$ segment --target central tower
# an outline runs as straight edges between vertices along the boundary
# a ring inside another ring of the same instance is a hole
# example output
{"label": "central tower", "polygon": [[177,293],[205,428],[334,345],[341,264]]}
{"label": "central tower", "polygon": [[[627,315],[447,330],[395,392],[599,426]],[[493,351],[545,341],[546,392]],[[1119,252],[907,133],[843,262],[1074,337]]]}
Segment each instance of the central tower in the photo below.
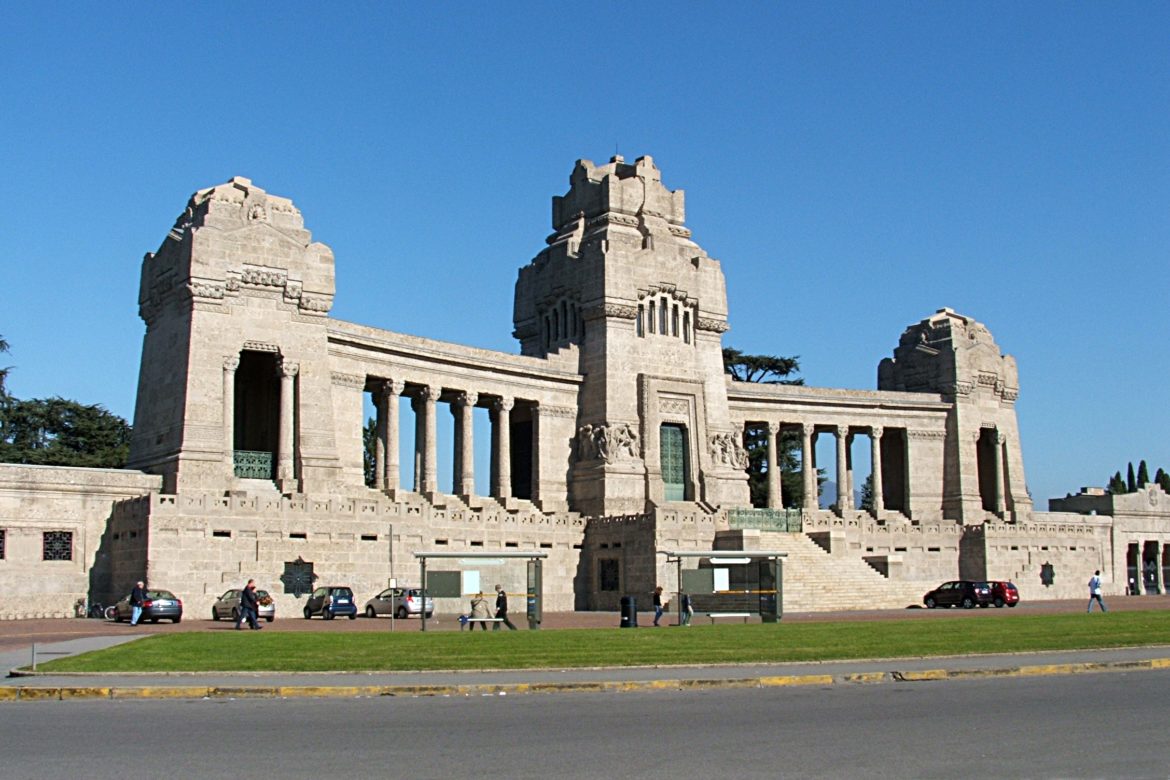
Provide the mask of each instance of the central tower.
{"label": "central tower", "polygon": [[725,281],[719,264],[694,242],[685,224],[684,192],[667,190],[651,157],[645,155],[630,165],[617,155],[603,166],[579,159],[571,175],[569,192],[553,199],[553,231],[546,248],[520,271],[515,293],[514,332],[524,355],[544,357],[575,351],[584,377],[571,462],[567,466],[572,508],[589,515],[629,514],[676,501],[747,505],[746,453],[729,417],[722,357],[722,334],[728,329]]}

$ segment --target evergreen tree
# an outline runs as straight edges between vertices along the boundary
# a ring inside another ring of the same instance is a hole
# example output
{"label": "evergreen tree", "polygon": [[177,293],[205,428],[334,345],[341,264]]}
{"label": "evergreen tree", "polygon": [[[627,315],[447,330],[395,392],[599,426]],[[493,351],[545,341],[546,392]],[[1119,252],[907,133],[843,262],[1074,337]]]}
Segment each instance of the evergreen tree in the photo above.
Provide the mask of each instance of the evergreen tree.
{"label": "evergreen tree", "polygon": [[1127,492],[1131,493],[1136,491],[1136,483],[1135,474],[1132,462],[1129,462],[1128,467],[1126,483],[1127,487]]}
{"label": "evergreen tree", "polygon": [[871,514],[874,509],[874,488],[873,473],[871,472],[867,477],[862,486],[860,501],[860,509]]}
{"label": "evergreen tree", "polygon": [[376,483],[375,467],[376,463],[375,452],[377,437],[376,418],[370,417],[363,429],[363,468],[365,485],[369,487],[374,487]]}
{"label": "evergreen tree", "polygon": [[[4,367],[0,369],[0,408],[10,399],[6,386],[6,380],[12,367]],[[0,335],[0,354],[5,354],[9,352],[9,343]]]}
{"label": "evergreen tree", "polygon": [[1107,488],[1107,493],[1114,495],[1120,495],[1127,492],[1126,484],[1122,477],[1120,471],[1117,471],[1109,480]]}
{"label": "evergreen tree", "polygon": [[1159,467],[1154,480],[1162,489],[1166,493],[1170,494],[1170,474]]}
{"label": "evergreen tree", "polygon": [[[797,507],[802,506],[803,480],[797,467],[801,445],[801,435],[795,430],[782,430],[777,438],[777,464],[767,464],[767,426],[748,426],[744,433],[744,441],[749,459],[748,476],[752,506],[767,506],[767,470],[777,466],[781,471],[782,492],[786,506]],[[746,355],[734,348],[726,347],[722,350],[725,371],[736,381],[775,384],[804,385],[804,379],[790,376],[799,370],[798,358],[761,355]]]}
{"label": "evergreen tree", "polygon": [[124,419],[109,412],[99,405],[87,405],[58,397],[49,399],[9,400],[0,408],[0,462],[47,465],[113,468],[123,468],[128,458],[131,427]]}
{"label": "evergreen tree", "polygon": [[1144,488],[1150,481],[1146,462],[1144,459],[1140,461],[1137,476],[1137,488]]}

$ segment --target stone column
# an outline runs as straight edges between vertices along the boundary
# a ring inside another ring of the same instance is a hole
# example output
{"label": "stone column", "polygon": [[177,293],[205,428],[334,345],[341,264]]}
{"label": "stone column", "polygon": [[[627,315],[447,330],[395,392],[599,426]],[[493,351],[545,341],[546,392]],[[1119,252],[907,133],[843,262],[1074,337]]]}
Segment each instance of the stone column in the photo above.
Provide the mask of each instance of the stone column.
{"label": "stone column", "polygon": [[995,498],[996,514],[1002,519],[1006,519],[1006,510],[1004,484],[1005,473],[1003,452],[1006,441],[1006,435],[997,431],[993,438],[995,446],[995,456],[993,460],[995,475]]}
{"label": "stone column", "polygon": [[514,406],[514,399],[506,397],[495,400],[492,407],[495,413],[492,431],[493,440],[492,445],[493,461],[495,465],[492,489],[492,497],[499,499],[511,498],[510,447],[510,412]]}
{"label": "stone column", "polygon": [[294,423],[295,405],[294,400],[295,378],[299,370],[299,363],[283,360],[280,365],[281,384],[279,437],[278,442],[278,466],[277,473],[282,491],[290,486],[295,476],[294,459]]}
{"label": "stone column", "polygon": [[768,488],[767,507],[771,509],[778,509],[782,507],[782,493],[781,478],[777,455],[778,449],[777,437],[781,427],[779,423],[773,422],[768,422],[767,427]]}
{"label": "stone column", "polygon": [[379,411],[378,428],[379,444],[377,452],[384,456],[382,464],[376,467],[376,477],[379,488],[383,490],[398,490],[400,475],[399,433],[399,400],[404,388],[404,382],[400,381],[387,380],[381,383],[381,394],[379,398]]}
{"label": "stone column", "polygon": [[238,355],[225,357],[223,364],[223,397],[222,401],[223,415],[224,450],[224,462],[229,480],[234,477],[234,401],[235,375],[239,365],[240,359]]}
{"label": "stone column", "polygon": [[815,431],[815,425],[806,423],[802,425],[802,466],[803,488],[803,508],[807,511],[812,511],[818,509],[817,492],[817,477],[813,454],[812,438]]}
{"label": "stone column", "polygon": [[424,405],[424,446],[422,452],[422,477],[420,483],[420,492],[427,493],[438,493],[437,476],[437,432],[436,403],[439,399],[441,394],[441,387],[428,386],[423,389],[422,397]]}
{"label": "stone column", "polygon": [[836,442],[836,464],[837,497],[836,502],[838,515],[843,515],[849,505],[847,501],[848,479],[847,468],[846,440],[848,433],[848,426],[837,426],[835,430]]}
{"label": "stone column", "polygon": [[845,473],[846,477],[845,482],[846,509],[852,510],[856,508],[855,485],[855,478],[853,465],[852,446],[855,437],[853,433],[846,434],[846,462]]}
{"label": "stone column", "polygon": [[884,431],[881,426],[873,426],[871,430],[871,474],[873,515],[876,519],[880,519],[881,513],[884,508],[884,499],[882,481],[881,441]]}
{"label": "stone column", "polygon": [[455,492],[464,497],[475,495],[473,436],[473,411],[479,396],[473,392],[464,392],[457,397],[455,405],[457,409],[456,432]]}

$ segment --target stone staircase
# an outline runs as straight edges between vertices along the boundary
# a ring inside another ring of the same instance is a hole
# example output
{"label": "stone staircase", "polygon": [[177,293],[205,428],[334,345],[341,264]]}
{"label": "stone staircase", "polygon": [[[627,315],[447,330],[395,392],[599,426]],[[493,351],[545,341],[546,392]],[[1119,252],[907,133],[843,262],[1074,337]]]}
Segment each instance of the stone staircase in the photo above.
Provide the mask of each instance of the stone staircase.
{"label": "stone staircase", "polygon": [[759,534],[759,549],[787,552],[783,565],[783,610],[792,612],[903,608],[912,605],[921,605],[923,594],[938,584],[909,581],[890,581],[859,557],[830,554],[802,533],[764,532]]}

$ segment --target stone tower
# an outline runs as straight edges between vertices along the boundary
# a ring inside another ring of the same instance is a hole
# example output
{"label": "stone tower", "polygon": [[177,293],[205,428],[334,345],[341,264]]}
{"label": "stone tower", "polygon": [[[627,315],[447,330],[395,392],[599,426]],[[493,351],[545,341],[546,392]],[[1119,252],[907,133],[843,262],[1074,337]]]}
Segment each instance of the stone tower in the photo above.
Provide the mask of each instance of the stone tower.
{"label": "stone tower", "polygon": [[712,505],[749,503],[741,433],[733,429],[729,416],[720,339],[728,328],[725,280],[719,264],[694,242],[685,224],[684,192],[667,190],[652,159],[646,155],[629,164],[617,155],[605,166],[580,159],[571,174],[569,192],[553,199],[552,232],[547,247],[520,271],[515,293],[514,324],[523,355],[543,357],[575,351],[584,377],[569,475],[571,505],[592,516],[639,512],[670,501],[699,501]]}
{"label": "stone tower", "polygon": [[945,308],[905,330],[892,358],[883,359],[878,369],[879,390],[936,393],[952,405],[947,418],[946,438],[939,441],[943,483],[942,515],[969,524],[992,518],[1010,520],[1028,517],[1033,503],[1027,493],[1014,403],[1020,390],[1015,359],[1002,353],[987,328],[975,320]]}
{"label": "stone tower", "polygon": [[[334,481],[338,463],[334,439],[326,327],[334,293],[334,260],[330,248],[313,241],[292,201],[269,194],[238,176],[227,183],[195,193],[156,253],[144,256],[138,308],[146,324],[129,466],[164,476],[164,492],[192,489],[223,490],[250,478],[273,481],[285,493],[325,489]],[[300,416],[297,408],[314,408],[314,415]]]}

